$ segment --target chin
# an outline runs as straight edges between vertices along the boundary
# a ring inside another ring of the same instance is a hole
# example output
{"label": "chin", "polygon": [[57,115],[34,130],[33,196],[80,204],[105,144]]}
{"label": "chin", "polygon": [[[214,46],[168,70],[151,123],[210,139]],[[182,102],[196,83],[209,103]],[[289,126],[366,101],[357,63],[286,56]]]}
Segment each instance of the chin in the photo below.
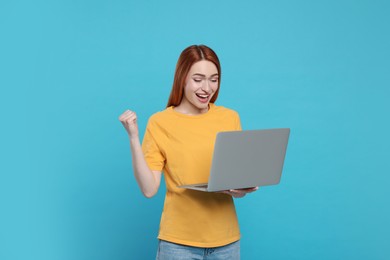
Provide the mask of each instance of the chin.
{"label": "chin", "polygon": [[209,104],[205,104],[201,106],[198,106],[198,109],[201,110],[203,111],[201,112],[207,112],[209,108]]}
{"label": "chin", "polygon": [[208,103],[203,103],[196,106],[200,109],[205,109],[209,107],[209,101]]}

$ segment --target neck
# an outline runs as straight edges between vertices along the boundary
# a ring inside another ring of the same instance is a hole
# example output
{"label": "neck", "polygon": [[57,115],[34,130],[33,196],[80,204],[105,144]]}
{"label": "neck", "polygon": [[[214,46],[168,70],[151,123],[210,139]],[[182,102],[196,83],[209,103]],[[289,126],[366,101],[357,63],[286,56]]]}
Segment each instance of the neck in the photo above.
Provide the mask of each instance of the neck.
{"label": "neck", "polygon": [[190,115],[198,115],[203,114],[209,111],[210,105],[209,103],[208,106],[206,108],[202,109],[195,107],[190,104],[186,104],[182,102],[178,106],[174,107],[174,110],[180,113]]}

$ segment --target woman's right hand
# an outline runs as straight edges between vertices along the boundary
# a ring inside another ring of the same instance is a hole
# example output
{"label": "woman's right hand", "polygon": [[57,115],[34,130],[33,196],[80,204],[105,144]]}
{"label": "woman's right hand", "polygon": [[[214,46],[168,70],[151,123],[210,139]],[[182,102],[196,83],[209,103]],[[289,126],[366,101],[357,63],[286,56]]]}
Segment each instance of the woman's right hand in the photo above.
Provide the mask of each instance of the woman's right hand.
{"label": "woman's right hand", "polygon": [[138,137],[138,136],[137,116],[135,112],[128,110],[126,110],[123,114],[119,116],[119,119],[125,128],[130,138],[133,137]]}

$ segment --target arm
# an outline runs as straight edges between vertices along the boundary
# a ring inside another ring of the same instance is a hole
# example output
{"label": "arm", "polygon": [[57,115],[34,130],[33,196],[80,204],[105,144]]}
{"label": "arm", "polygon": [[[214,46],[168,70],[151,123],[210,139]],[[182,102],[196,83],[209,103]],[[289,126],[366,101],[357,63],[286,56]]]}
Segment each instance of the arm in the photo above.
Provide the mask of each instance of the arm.
{"label": "arm", "polygon": [[134,174],[138,184],[141,190],[145,197],[150,198],[154,196],[157,192],[160,185],[161,177],[161,171],[152,171],[148,166],[145,159],[142,149],[139,137],[137,122],[137,118],[136,114],[132,111],[126,110],[119,118],[119,119],[125,128],[128,134],[130,141],[130,145],[132,157],[132,161]]}

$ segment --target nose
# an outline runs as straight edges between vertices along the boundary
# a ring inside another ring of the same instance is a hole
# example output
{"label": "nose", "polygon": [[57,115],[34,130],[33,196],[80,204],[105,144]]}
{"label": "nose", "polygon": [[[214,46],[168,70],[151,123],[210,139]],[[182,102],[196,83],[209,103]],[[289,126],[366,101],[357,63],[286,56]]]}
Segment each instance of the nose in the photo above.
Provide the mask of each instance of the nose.
{"label": "nose", "polygon": [[203,83],[201,89],[206,92],[209,93],[211,89],[210,87],[210,83],[209,80],[205,80],[204,83],[204,85]]}

